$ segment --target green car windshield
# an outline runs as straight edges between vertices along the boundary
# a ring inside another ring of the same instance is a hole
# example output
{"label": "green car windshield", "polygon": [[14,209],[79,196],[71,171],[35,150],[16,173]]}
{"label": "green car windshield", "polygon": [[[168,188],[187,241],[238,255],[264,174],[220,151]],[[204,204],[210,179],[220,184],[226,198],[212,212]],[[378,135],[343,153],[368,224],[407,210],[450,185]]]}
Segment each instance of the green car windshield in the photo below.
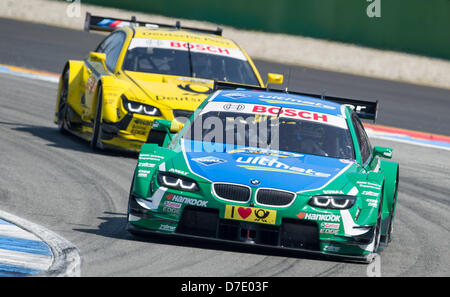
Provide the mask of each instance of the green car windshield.
{"label": "green car windshield", "polygon": [[253,147],[284,151],[302,154],[310,154],[337,158],[342,159],[355,159],[352,139],[349,130],[342,128],[330,125],[298,119],[294,119],[280,118],[272,116],[263,116],[236,112],[210,111],[196,117],[183,134],[181,138],[185,139],[194,140],[212,144],[209,148],[216,150],[223,150],[224,146],[215,144],[224,144],[234,146]]}

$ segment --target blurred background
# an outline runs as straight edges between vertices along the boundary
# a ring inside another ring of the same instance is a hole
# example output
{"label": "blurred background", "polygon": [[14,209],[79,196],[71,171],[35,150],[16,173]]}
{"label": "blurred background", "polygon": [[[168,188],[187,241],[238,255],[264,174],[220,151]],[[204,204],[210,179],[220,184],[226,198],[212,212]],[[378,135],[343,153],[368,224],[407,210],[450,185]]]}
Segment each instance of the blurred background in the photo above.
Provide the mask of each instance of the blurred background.
{"label": "blurred background", "polygon": [[384,49],[394,50],[440,58],[450,59],[450,40],[449,36],[450,22],[450,0],[288,0],[232,0],[222,1],[200,0],[154,0],[150,1],[134,0],[83,0],[84,3],[100,5],[173,17],[207,21],[243,29],[279,33],[283,33],[350,43]]}
{"label": "blurred background", "polygon": [[[149,1],[130,0],[0,0],[0,19],[16,20],[49,25],[83,31],[86,12],[98,15],[129,19],[134,15],[139,20],[173,24],[179,19],[185,26],[213,28],[220,25],[224,30],[224,36],[232,39],[245,49],[250,56],[256,60],[273,62],[355,75],[410,83],[441,88],[450,89],[450,39],[448,35],[450,28],[450,0],[280,0],[276,1],[264,0],[231,0],[225,1],[189,0],[155,0]],[[4,28],[0,33],[8,34],[8,38],[18,38],[11,35],[11,31]],[[12,54],[5,44],[0,50]],[[8,64],[9,59],[2,59],[0,63]],[[60,72],[49,67],[45,65],[49,71]],[[275,72],[280,67],[272,64]],[[79,57],[70,57],[66,55],[63,59]],[[55,63],[63,63],[61,58]]]}

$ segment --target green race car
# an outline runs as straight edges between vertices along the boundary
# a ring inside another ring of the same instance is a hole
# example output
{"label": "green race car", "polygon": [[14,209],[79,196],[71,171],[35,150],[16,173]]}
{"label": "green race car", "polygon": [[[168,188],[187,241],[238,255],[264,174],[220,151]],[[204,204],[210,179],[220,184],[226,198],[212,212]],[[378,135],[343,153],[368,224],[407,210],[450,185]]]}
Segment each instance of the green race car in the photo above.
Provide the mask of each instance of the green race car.
{"label": "green race car", "polygon": [[392,148],[371,147],[360,118],[376,119],[377,103],[348,99],[275,91],[251,87],[217,83],[215,92],[206,99],[183,127],[176,122],[154,120],[151,139],[155,142],[142,145],[130,191],[127,229],[132,233],[160,232],[168,234],[178,234],[309,252],[343,257],[370,263],[382,243],[387,244],[391,239],[397,197],[399,164],[381,158],[392,158]]}

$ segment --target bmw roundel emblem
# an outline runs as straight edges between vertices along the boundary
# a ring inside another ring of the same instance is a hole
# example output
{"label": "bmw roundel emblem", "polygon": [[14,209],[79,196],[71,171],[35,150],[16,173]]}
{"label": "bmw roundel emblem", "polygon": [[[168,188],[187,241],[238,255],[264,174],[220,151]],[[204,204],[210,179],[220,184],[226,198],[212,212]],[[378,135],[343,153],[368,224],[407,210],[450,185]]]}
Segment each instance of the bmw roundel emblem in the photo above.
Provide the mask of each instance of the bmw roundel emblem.
{"label": "bmw roundel emblem", "polygon": [[260,183],[260,181],[256,179],[252,179],[251,181],[250,179],[250,183],[253,185],[259,185]]}

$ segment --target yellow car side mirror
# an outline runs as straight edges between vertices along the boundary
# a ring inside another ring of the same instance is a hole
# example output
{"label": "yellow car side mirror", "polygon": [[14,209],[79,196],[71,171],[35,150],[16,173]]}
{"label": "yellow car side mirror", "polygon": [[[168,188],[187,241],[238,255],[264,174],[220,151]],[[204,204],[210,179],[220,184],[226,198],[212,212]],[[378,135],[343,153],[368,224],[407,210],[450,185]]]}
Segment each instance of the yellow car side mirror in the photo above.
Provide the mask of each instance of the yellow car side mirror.
{"label": "yellow car side mirror", "polygon": [[105,63],[106,59],[106,55],[105,53],[91,52],[89,54],[89,60],[93,62],[97,62],[103,64],[103,65],[105,68],[106,71],[106,65]]}
{"label": "yellow car side mirror", "polygon": [[94,62],[105,62],[106,60],[106,55],[105,53],[91,52],[89,54],[89,59]]}
{"label": "yellow car side mirror", "polygon": [[184,126],[184,124],[180,122],[176,121],[178,120],[174,120],[171,122],[170,131],[174,133],[179,133],[177,132],[181,131]]}
{"label": "yellow car side mirror", "polygon": [[267,87],[269,83],[274,84],[282,84],[283,82],[283,75],[280,74],[268,73],[267,78],[267,82],[266,87]]}

